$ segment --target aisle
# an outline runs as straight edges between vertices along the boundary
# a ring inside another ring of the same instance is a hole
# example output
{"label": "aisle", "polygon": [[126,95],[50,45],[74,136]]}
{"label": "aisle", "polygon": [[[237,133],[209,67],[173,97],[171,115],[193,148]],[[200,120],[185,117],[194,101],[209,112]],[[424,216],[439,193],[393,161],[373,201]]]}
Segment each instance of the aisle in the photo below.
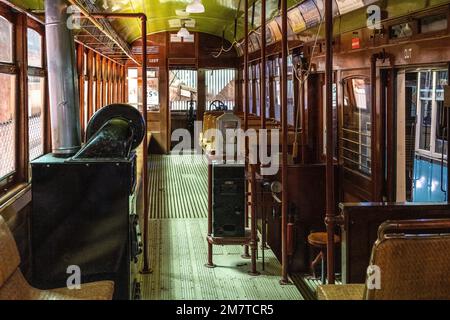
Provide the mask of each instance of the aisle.
{"label": "aisle", "polygon": [[[206,196],[207,168],[205,161],[202,156],[151,156],[150,161],[151,188],[150,203],[151,217],[159,219],[152,219],[149,226],[150,242],[149,250],[153,274],[142,277],[143,299],[182,300],[206,299],[271,300],[280,300],[303,299],[295,286],[281,286],[279,283],[281,267],[278,261],[270,250],[266,250],[266,270],[258,277],[248,276],[249,261],[241,258],[242,246],[214,247],[214,261],[218,266],[214,269],[209,269],[204,266],[207,255],[207,244],[205,239],[207,231],[206,208],[207,200]],[[262,271],[261,259],[258,259],[258,270]]]}

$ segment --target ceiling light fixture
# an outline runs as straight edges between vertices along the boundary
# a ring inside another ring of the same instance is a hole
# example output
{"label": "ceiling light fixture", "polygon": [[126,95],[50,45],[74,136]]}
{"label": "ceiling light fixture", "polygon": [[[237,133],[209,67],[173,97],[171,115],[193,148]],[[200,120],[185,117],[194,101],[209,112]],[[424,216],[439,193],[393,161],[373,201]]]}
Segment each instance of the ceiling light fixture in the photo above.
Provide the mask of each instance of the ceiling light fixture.
{"label": "ceiling light fixture", "polygon": [[186,10],[187,13],[204,13],[205,11],[204,5],[202,4],[201,0],[194,0],[189,4],[187,5]]}
{"label": "ceiling light fixture", "polygon": [[188,30],[183,26],[178,32],[177,35],[179,38],[186,38],[190,36],[190,34]]}

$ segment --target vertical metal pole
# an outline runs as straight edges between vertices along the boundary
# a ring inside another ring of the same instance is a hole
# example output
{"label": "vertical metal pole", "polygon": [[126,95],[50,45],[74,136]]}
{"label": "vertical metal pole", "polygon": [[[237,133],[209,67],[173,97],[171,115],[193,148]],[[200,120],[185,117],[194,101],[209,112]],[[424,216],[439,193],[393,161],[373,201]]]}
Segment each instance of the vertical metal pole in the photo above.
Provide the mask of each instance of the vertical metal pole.
{"label": "vertical metal pole", "polygon": [[260,109],[261,123],[261,129],[266,129],[266,0],[262,0],[261,5],[261,54],[260,77],[260,105],[261,111]]}
{"label": "vertical metal pole", "polygon": [[251,275],[256,276],[260,274],[257,270],[256,266],[257,262],[257,249],[258,249],[257,230],[256,204],[257,199],[256,194],[256,169],[255,164],[250,164],[249,167],[251,171],[251,229],[251,271],[248,273]]}
{"label": "vertical metal pole", "polygon": [[288,272],[287,234],[288,205],[288,176],[287,167],[288,151],[289,151],[287,138],[288,134],[287,111],[287,66],[288,50],[287,27],[287,0],[281,0],[281,9],[282,21],[281,25],[282,33],[281,82],[281,99],[282,133],[282,219],[281,223],[282,233],[282,278],[280,282],[283,284],[289,284]]}
{"label": "vertical metal pole", "polygon": [[[449,167],[450,159],[450,107],[446,108],[447,124],[447,190],[447,203],[450,203],[450,165]],[[450,62],[448,65],[448,72],[447,79],[448,77],[447,85],[450,85]]]}
{"label": "vertical metal pole", "polygon": [[143,153],[144,166],[143,171],[144,177],[143,181],[144,185],[143,190],[144,188],[144,245],[143,254],[144,262],[142,272],[144,274],[153,273],[149,265],[148,239],[149,209],[149,205],[148,166],[148,137],[147,132],[148,128],[147,93],[147,19],[146,15],[142,15],[141,19],[142,25],[142,82],[142,91],[143,111],[146,128],[146,132],[144,136],[143,148],[144,154]]}
{"label": "vertical metal pole", "polygon": [[[249,76],[248,69],[248,40],[248,0],[245,0],[244,3],[245,8],[244,9],[244,90],[243,94],[244,100],[244,131],[248,131],[248,114],[249,110],[248,83]],[[245,225],[247,229],[249,226],[248,194],[248,180],[246,183],[246,196],[245,219]],[[247,137],[245,137],[245,156],[244,156],[246,172],[248,172],[248,152],[249,148],[248,144],[249,142]],[[244,249],[244,253],[243,258],[250,258],[249,251],[249,247],[245,245]]]}
{"label": "vertical metal pole", "polygon": [[[212,198],[213,194],[212,193],[212,182],[213,184],[212,173],[213,167],[212,163],[212,159],[208,159],[208,221],[208,237],[212,236],[213,232],[212,211],[212,205],[213,207]],[[212,243],[208,240],[208,258],[207,263],[205,266],[209,268],[214,268],[215,266],[213,262],[213,247]]]}
{"label": "vertical metal pole", "polygon": [[[261,5],[261,54],[260,77],[260,103],[261,129],[266,129],[266,65],[266,0],[262,0]],[[262,247],[262,258],[263,262],[262,267],[263,272],[265,269],[265,254],[264,250],[266,249],[266,213],[264,208],[262,206]],[[262,195],[261,199],[263,199],[263,191]],[[261,144],[259,147],[262,148]]]}
{"label": "vertical metal pole", "polygon": [[334,284],[335,280],[334,267],[334,229],[335,207],[335,198],[334,189],[335,185],[334,176],[334,154],[333,131],[333,52],[332,48],[333,38],[333,31],[332,0],[325,0],[325,21],[326,57],[326,65],[325,69],[326,85],[326,139],[327,137],[326,154],[326,217],[325,221],[327,228],[327,266],[328,284]]}

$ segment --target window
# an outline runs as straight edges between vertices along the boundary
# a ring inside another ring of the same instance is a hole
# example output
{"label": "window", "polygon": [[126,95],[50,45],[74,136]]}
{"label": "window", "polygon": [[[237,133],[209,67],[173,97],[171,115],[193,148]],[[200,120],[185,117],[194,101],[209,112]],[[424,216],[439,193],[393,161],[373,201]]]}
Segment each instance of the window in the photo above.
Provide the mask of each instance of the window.
{"label": "window", "polygon": [[2,141],[0,144],[0,182],[5,180],[3,179],[15,172],[16,168],[16,116],[15,112],[16,108],[16,76],[14,75],[0,73],[0,95],[3,99],[0,99],[0,141]]}
{"label": "window", "polygon": [[[158,69],[154,69],[148,69],[147,76],[147,104],[150,111],[159,111],[159,88]],[[139,84],[139,73],[137,68],[129,68],[128,71],[127,82],[128,80],[128,103],[136,107],[142,104],[141,99],[141,87]]]}
{"label": "window", "polygon": [[43,140],[44,134],[44,114],[43,116],[45,101],[44,99],[45,95],[45,79],[42,77],[28,76],[28,111],[29,119],[28,123],[29,131],[29,143],[30,161],[31,161],[44,154],[44,144]]}
{"label": "window", "polygon": [[207,110],[210,110],[210,106],[213,101],[219,100],[223,102],[228,108],[228,110],[234,110],[235,106],[236,69],[217,69],[215,70],[206,70],[205,74],[206,96],[206,102]]}
{"label": "window", "polygon": [[288,63],[287,68],[288,72],[287,77],[288,75],[287,90],[287,116],[288,124],[294,126],[295,103],[294,100],[294,79],[293,70],[292,55],[288,55]]}
{"label": "window", "polygon": [[390,27],[390,38],[393,39],[398,39],[410,37],[413,35],[413,30],[414,26],[410,23],[403,23],[401,24],[395,25]]}
{"label": "window", "polygon": [[170,107],[172,111],[186,111],[192,108],[195,110],[197,109],[197,70],[174,69],[169,71],[169,91]]}
{"label": "window", "polygon": [[272,61],[268,60],[266,62],[266,107],[266,118],[270,118],[271,116],[271,112],[270,85],[270,77],[271,73],[270,70],[271,66],[271,62]]}
{"label": "window", "polygon": [[0,17],[0,62],[11,63],[12,63],[13,59],[13,45],[12,41],[13,37],[12,28],[12,24],[7,20],[1,16]]}
{"label": "window", "polygon": [[420,19],[420,32],[422,33],[435,32],[440,31],[447,30],[448,25],[446,13],[441,15],[438,15],[425,17]]}
{"label": "window", "polygon": [[28,64],[31,68],[32,67],[42,68],[43,64],[42,45],[42,36],[36,31],[30,28],[28,28],[28,36],[27,34],[28,42]]}
{"label": "window", "polygon": [[129,68],[128,71],[128,103],[136,107],[137,107],[138,103],[138,70],[135,68]]}
{"label": "window", "polygon": [[416,149],[419,154],[434,158],[441,159],[442,155],[446,158],[447,147],[448,143],[446,140],[446,127],[447,123],[445,114],[444,103],[444,87],[448,82],[448,72],[445,70],[439,70],[437,71],[422,71],[418,73],[419,93],[417,103],[418,107],[417,112],[417,119],[419,119],[416,133],[418,137],[416,144]]}
{"label": "window", "polygon": [[280,71],[279,60],[277,57],[273,62],[272,66],[273,86],[274,108],[274,112],[275,120],[280,121],[281,121],[281,92]]}
{"label": "window", "polygon": [[258,64],[254,66],[255,68],[255,100],[256,106],[255,104],[256,110],[256,115],[259,116],[261,115],[261,104],[260,100],[261,100],[260,76],[260,64]]}
{"label": "window", "polygon": [[30,162],[35,159],[44,154],[44,119],[45,97],[45,82],[43,66],[42,37],[37,31],[28,27],[28,41],[27,45],[28,57],[28,121],[29,155]]}
{"label": "window", "polygon": [[13,61],[13,25],[7,20],[0,15],[0,68],[0,96],[0,161],[0,186],[4,187],[12,182],[14,178],[14,174],[17,169],[16,165],[17,155],[17,127],[16,110],[17,106],[16,97],[16,71],[10,68]]}
{"label": "window", "polygon": [[367,176],[371,176],[371,111],[370,84],[368,79],[364,78],[351,78],[343,81],[344,91],[343,116],[343,122],[341,136],[341,158],[345,168],[349,169]]}
{"label": "window", "polygon": [[247,68],[249,68],[248,75],[249,76],[248,83],[248,113],[250,114],[254,112],[254,107],[253,90],[253,86],[254,80],[253,82],[254,77],[252,71],[252,67],[251,65]]}

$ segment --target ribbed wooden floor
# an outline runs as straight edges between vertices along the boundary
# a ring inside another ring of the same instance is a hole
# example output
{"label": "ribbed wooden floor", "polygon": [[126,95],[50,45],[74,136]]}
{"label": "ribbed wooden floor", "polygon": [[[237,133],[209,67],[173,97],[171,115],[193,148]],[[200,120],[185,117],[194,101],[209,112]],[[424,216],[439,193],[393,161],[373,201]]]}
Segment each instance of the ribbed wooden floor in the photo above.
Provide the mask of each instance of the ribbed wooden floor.
{"label": "ribbed wooden floor", "polygon": [[207,169],[205,157],[196,155],[176,156],[167,156],[151,155],[149,159],[150,187],[150,219],[157,219],[186,218],[207,218]]}
{"label": "ribbed wooden floor", "polygon": [[[261,276],[255,277],[248,275],[249,261],[241,258],[242,247],[238,246],[214,247],[214,261],[218,267],[211,269],[204,267],[207,257],[207,245],[206,241],[207,225],[206,217],[207,207],[207,167],[204,158],[200,156],[152,156],[150,166],[151,183],[150,212],[152,219],[149,226],[150,240],[149,250],[153,274],[141,276],[143,299],[182,300],[223,299],[254,300],[288,300],[303,299],[297,288],[292,285],[283,287],[279,283],[281,266],[271,251],[266,249],[266,269]],[[261,259],[258,259],[258,268],[261,272]]]}

